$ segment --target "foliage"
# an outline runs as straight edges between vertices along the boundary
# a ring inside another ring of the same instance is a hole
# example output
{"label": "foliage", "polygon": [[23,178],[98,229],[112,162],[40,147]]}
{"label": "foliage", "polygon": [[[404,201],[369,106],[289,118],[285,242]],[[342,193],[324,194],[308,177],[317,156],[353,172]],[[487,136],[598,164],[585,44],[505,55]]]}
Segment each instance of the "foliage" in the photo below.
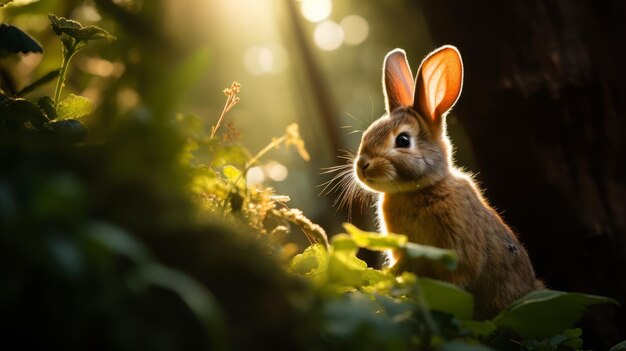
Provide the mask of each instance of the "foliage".
{"label": "foliage", "polygon": [[[404,235],[365,232],[348,223],[329,243],[325,231],[297,210],[286,207],[290,197],[276,194],[273,188],[247,184],[247,173],[277,147],[292,146],[305,161],[310,158],[296,124],[289,125],[283,135],[269,141],[269,145],[253,155],[239,143],[237,130],[227,121],[227,113],[237,104],[241,87],[237,82],[224,91],[228,100],[216,123],[209,129],[198,115],[180,114],[164,119],[149,106],[102,133],[104,141],[91,137],[81,119],[89,119],[94,107],[88,98],[71,94],[61,101],[61,90],[71,58],[92,40],[113,38],[102,29],[50,15],[53,30],[62,43],[64,57],[54,98],[45,96],[33,101],[0,93],[0,207],[2,271],[0,275],[0,301],[5,319],[13,321],[6,331],[5,342],[37,347],[85,348],[95,344],[108,349],[190,349],[485,350],[580,350],[583,346],[581,329],[571,329],[588,305],[613,301],[599,296],[546,290],[534,292],[516,302],[490,321],[473,321],[473,296],[456,286],[408,273],[370,267],[356,256],[359,249],[402,251],[407,259],[427,258],[455,270],[457,257],[454,252],[410,243]],[[302,231],[311,244],[297,255],[296,240]]]}
{"label": "foliage", "polygon": [[59,72],[59,76],[55,90],[54,102],[57,107],[61,105],[60,99],[61,93],[66,77],[67,70],[71,60],[75,54],[86,48],[91,40],[100,40],[104,39],[110,41],[117,39],[103,29],[92,25],[84,27],[78,22],[50,14],[48,17],[51,23],[52,29],[61,41],[63,45],[63,62]]}

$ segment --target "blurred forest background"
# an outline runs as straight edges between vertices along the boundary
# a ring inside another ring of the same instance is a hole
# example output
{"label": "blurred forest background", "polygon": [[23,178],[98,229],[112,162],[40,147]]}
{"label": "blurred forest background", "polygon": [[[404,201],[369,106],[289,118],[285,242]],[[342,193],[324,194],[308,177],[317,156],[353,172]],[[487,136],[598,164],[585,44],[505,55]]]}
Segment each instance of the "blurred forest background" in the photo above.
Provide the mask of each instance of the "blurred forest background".
{"label": "blurred forest background", "polygon": [[[330,178],[320,173],[323,168],[342,163],[340,150],[357,150],[361,131],[384,112],[380,70],[385,53],[396,47],[405,48],[414,71],[424,55],[443,43],[458,46],[466,65],[463,94],[448,119],[448,130],[456,150],[456,163],[476,175],[490,201],[517,232],[528,250],[538,275],[553,289],[591,293],[614,297],[626,305],[626,168],[624,59],[619,46],[624,37],[625,2],[464,1],[260,0],[95,0],[81,1],[17,0],[0,10],[0,22],[17,26],[41,42],[45,54],[13,55],[0,61],[1,89],[12,93],[61,65],[61,50],[46,16],[51,13],[105,28],[118,38],[113,43],[95,42],[91,48],[77,55],[67,80],[66,91],[87,97],[97,105],[96,112],[85,121],[94,139],[105,135],[126,119],[172,118],[178,112],[200,116],[208,125],[215,123],[223,107],[223,90],[234,80],[241,84],[240,102],[226,118],[241,134],[241,141],[249,150],[259,150],[290,123],[297,122],[312,159],[304,163],[296,154],[279,148],[270,155],[271,161],[247,174],[249,183],[264,181],[291,198],[290,207],[298,208],[329,233],[339,232],[349,213],[333,208],[334,194],[320,196],[320,185]],[[626,315],[624,308],[596,307],[584,324],[587,342],[602,350],[626,338]],[[352,220],[362,228],[376,230],[373,207],[352,210]],[[191,60],[202,60],[205,64],[181,78],[177,69]],[[52,95],[54,84],[47,84],[36,95]],[[142,220],[149,220],[155,214],[144,208]],[[143,149],[147,158],[152,148],[148,145]],[[375,256],[365,254],[373,265]],[[13,264],[7,257],[3,264]]]}

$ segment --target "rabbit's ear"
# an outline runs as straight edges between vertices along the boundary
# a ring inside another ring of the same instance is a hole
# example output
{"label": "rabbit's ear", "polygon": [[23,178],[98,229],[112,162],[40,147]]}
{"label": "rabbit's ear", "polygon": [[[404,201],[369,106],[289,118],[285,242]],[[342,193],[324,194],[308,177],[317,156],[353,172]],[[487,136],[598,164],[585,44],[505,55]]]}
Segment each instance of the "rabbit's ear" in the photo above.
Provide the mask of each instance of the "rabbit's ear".
{"label": "rabbit's ear", "polygon": [[383,70],[383,85],[385,97],[385,105],[387,113],[389,114],[399,107],[408,106],[412,106],[414,93],[413,88],[413,77],[405,53],[402,49],[394,49],[387,54],[384,61]]}
{"label": "rabbit's ear", "polygon": [[415,86],[414,109],[432,122],[434,127],[440,128],[442,123],[442,116],[451,109],[458,99],[461,93],[463,82],[463,64],[459,51],[453,46],[447,45],[439,48],[427,56],[422,62],[417,74]]}

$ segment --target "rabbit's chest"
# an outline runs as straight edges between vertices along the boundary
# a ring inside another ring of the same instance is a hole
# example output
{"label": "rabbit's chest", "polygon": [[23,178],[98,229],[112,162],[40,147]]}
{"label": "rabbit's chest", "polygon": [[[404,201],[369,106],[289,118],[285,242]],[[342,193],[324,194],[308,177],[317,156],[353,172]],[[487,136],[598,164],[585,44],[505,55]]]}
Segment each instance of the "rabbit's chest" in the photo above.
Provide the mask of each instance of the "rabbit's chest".
{"label": "rabbit's chest", "polygon": [[456,226],[444,212],[432,207],[427,208],[413,207],[407,208],[406,204],[399,201],[389,201],[393,199],[386,200],[379,202],[379,211],[378,213],[383,232],[407,235],[411,242],[445,248],[454,248],[452,235]]}

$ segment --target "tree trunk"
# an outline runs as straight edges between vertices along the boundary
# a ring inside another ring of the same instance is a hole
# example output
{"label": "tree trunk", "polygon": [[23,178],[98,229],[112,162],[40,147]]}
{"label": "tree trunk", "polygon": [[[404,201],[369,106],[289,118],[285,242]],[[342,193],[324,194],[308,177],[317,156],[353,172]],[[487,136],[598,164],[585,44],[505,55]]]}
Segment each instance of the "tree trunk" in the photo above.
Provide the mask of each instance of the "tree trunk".
{"label": "tree trunk", "polygon": [[[417,10],[424,11],[436,45],[449,43],[458,46],[465,62],[465,79],[462,97],[453,111],[471,139],[479,180],[486,189],[486,195],[518,233],[528,249],[539,276],[553,289],[594,293],[616,298],[626,305],[626,224],[625,106],[624,59],[618,53],[623,41],[626,2],[510,1],[491,0],[480,2],[422,1]],[[604,350],[626,337],[626,321],[624,310],[605,306],[593,309],[584,326],[586,346]]]}

